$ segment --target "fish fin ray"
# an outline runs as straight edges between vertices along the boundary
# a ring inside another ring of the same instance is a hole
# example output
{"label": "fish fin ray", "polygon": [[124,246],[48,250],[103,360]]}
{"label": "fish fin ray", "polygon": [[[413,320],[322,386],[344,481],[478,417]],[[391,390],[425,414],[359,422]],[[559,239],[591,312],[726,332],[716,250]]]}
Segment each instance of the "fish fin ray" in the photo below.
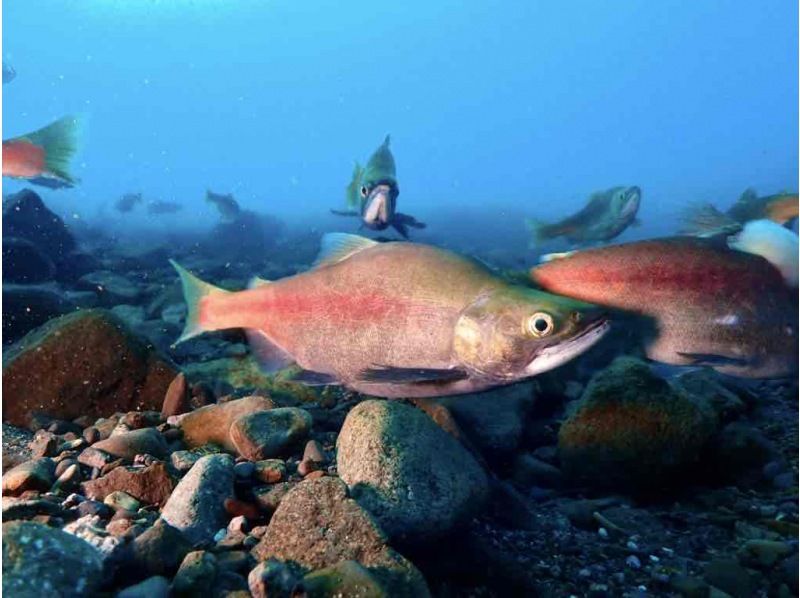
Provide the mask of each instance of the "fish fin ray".
{"label": "fish fin ray", "polygon": [[318,267],[335,264],[342,261],[363,250],[378,245],[375,241],[362,236],[344,233],[328,233],[322,236],[322,242],[320,251],[312,267]]}
{"label": "fish fin ray", "polygon": [[376,366],[362,371],[358,377],[360,381],[375,383],[438,384],[442,384],[465,379],[469,376],[466,371],[455,368],[448,369],[426,368],[402,368],[376,365]]}
{"label": "fish fin ray", "polygon": [[352,217],[356,217],[360,215],[358,211],[352,210],[341,210],[331,209],[330,212],[335,215],[340,216]]}
{"label": "fish fin ray", "polygon": [[679,232],[683,235],[706,237],[712,237],[721,234],[726,234],[736,232],[741,229],[741,224],[722,212],[712,204],[706,202],[688,206],[680,218],[683,224]]}
{"label": "fish fin ray", "polygon": [[173,346],[213,329],[204,327],[199,321],[199,303],[205,297],[217,294],[227,294],[231,292],[215,286],[202,280],[173,260],[169,260],[171,264],[179,274],[182,286],[184,298],[187,305],[187,314],[184,328],[182,333]]}
{"label": "fish fin ray", "polygon": [[405,213],[395,212],[395,220],[401,222],[405,225],[413,228],[420,229],[424,229],[428,226],[423,222],[419,221],[414,217]]}
{"label": "fish fin ray", "polygon": [[61,180],[74,185],[78,180],[70,174],[70,162],[77,151],[80,121],[76,116],[66,116],[32,133],[22,136],[26,140],[43,149],[45,162],[43,175]]}
{"label": "fish fin ray", "polygon": [[740,196],[737,201],[737,204],[745,204],[749,203],[758,199],[757,192],[752,188],[747,188]]}
{"label": "fish fin ray", "polygon": [[294,363],[294,358],[274,343],[264,332],[254,329],[245,329],[245,331],[252,354],[258,363],[261,370],[267,373],[273,373]]}
{"label": "fish fin ray", "polygon": [[301,369],[289,376],[289,380],[307,385],[308,386],[317,386],[340,385],[341,383],[336,377],[330,374],[309,370]]}
{"label": "fish fin ray", "polygon": [[743,358],[714,354],[683,352],[675,352],[680,356],[692,361],[693,365],[720,366],[728,365],[743,366],[748,365],[749,361]]}

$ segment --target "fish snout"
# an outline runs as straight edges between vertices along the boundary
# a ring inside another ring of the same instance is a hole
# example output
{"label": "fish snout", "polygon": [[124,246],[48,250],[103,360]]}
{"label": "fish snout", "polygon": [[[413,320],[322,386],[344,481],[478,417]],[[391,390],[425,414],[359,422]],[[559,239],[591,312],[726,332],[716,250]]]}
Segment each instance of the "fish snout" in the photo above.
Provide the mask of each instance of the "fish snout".
{"label": "fish snout", "polygon": [[381,184],[373,188],[366,197],[365,204],[363,211],[363,221],[367,226],[372,228],[377,226],[384,228],[389,224],[392,215],[391,204],[391,189],[389,185]]}
{"label": "fish snout", "polygon": [[622,216],[628,216],[638,211],[641,199],[641,189],[637,186],[632,186],[627,189],[624,196],[624,200],[622,210]]}

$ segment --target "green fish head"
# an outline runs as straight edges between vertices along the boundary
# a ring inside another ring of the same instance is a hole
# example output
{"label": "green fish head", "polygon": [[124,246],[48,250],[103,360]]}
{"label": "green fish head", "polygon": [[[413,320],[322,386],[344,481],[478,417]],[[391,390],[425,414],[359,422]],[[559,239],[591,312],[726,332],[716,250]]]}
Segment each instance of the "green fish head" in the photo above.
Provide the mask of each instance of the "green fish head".
{"label": "green fish head", "polygon": [[601,307],[519,286],[506,286],[483,294],[462,313],[456,325],[454,339],[454,349],[457,359],[468,369],[488,378],[510,381],[526,378],[560,366],[585,351],[597,342],[608,330],[607,314]]}
{"label": "green fish head", "polygon": [[394,158],[390,149],[390,136],[387,135],[382,145],[377,148],[368,161],[361,174],[361,187],[360,191],[362,197],[367,197],[370,191],[375,187],[382,184],[388,185],[393,188],[399,193],[398,183],[396,176],[396,167]]}
{"label": "green fish head", "polygon": [[639,209],[641,198],[641,191],[639,187],[634,186],[628,187],[618,187],[611,190],[610,205],[611,214],[617,219],[627,220],[633,218]]}

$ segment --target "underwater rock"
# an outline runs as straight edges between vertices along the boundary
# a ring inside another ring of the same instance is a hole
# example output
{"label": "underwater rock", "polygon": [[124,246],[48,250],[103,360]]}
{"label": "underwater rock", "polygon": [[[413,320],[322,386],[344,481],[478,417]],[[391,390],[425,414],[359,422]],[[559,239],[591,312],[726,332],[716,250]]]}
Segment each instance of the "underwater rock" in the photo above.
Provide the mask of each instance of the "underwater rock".
{"label": "underwater rock", "polygon": [[219,454],[204,456],[196,462],[175,488],[171,496],[162,510],[162,519],[182,532],[194,544],[210,542],[219,529],[226,527],[228,518],[224,506],[224,500],[234,495],[233,485],[234,481],[233,460],[229,455]]}
{"label": "underwater rock", "polygon": [[515,451],[522,437],[524,422],[534,402],[534,384],[530,382],[523,382],[483,392],[437,399],[438,403],[447,407],[453,414],[458,424],[471,440],[475,441],[478,447],[487,454],[502,455]]}
{"label": "underwater rock", "polygon": [[582,397],[573,408],[559,431],[558,448],[563,472],[575,482],[610,488],[644,491],[650,491],[669,485],[674,478],[687,473],[696,465],[703,449],[715,430],[717,421],[711,408],[674,389],[663,379],[654,374],[645,362],[629,357],[621,357],[591,379]]}
{"label": "underwater rock", "polygon": [[57,262],[55,274],[55,279],[59,282],[69,284],[75,283],[83,276],[100,268],[102,264],[93,255],[77,250],[66,254],[63,258]]}
{"label": "underwater rock", "polygon": [[107,270],[100,270],[82,276],[77,282],[77,288],[95,292],[101,306],[110,307],[121,304],[135,304],[141,295],[141,289],[125,277]]}
{"label": "underwater rock", "polygon": [[4,283],[35,284],[52,280],[55,273],[55,267],[52,261],[36,247],[34,243],[25,239],[5,236],[2,240],[2,252],[3,266],[2,279]]}
{"label": "underwater rock", "polygon": [[671,381],[672,385],[695,399],[707,404],[714,410],[721,422],[728,422],[742,415],[746,410],[747,406],[740,396],[726,386],[723,382],[720,374],[710,369],[700,369],[686,372],[681,374]]}
{"label": "underwater rock", "polygon": [[144,504],[149,505],[164,506],[169,498],[175,484],[163,463],[157,462],[145,467],[117,467],[107,474],[94,480],[87,481],[82,484],[82,492],[87,498],[102,501],[112,492],[123,491]]}
{"label": "underwater rock", "polygon": [[392,596],[428,596],[429,592],[423,577],[413,564],[387,546],[386,537],[371,516],[354,500],[348,497],[347,486],[340,480],[330,476],[319,479],[303,481],[292,489],[283,499],[274,514],[261,541],[253,550],[253,556],[262,561],[271,558],[294,561],[310,569],[321,569],[345,561],[356,561],[392,586]]}
{"label": "underwater rock", "polygon": [[109,311],[122,320],[128,326],[135,329],[143,323],[145,319],[145,311],[143,307],[138,305],[131,305],[122,304],[113,306]]}
{"label": "underwater rock", "polygon": [[230,439],[239,454],[250,461],[257,461],[280,456],[289,449],[299,445],[307,439],[312,423],[311,415],[303,409],[292,407],[286,407],[252,413],[238,417],[230,426]]}
{"label": "underwater rock", "polygon": [[200,254],[214,256],[216,260],[235,261],[243,260],[250,261],[255,256],[269,255],[285,231],[285,224],[275,216],[257,213],[247,210],[242,210],[234,221],[218,223],[211,231],[208,236],[208,240],[200,244]]}
{"label": "underwater rock", "polygon": [[2,590],[8,596],[93,596],[102,580],[102,564],[100,553],[91,545],[78,537],[36,522],[15,521],[2,524],[2,545],[3,561]]}
{"label": "underwater rock", "polygon": [[119,577],[129,582],[132,577],[142,578],[151,575],[171,575],[176,571],[183,559],[192,550],[192,544],[180,531],[167,523],[162,519],[158,519],[152,526],[134,539],[131,548],[131,560],[120,573]]}
{"label": "underwater rock", "polygon": [[464,447],[420,410],[395,401],[371,400],[358,404],[347,416],[337,442],[337,463],[339,475],[351,490],[352,496],[377,519],[382,528],[391,538],[411,542],[422,542],[445,534],[480,509],[488,495],[488,480],[482,468]]}
{"label": "underwater rock", "polygon": [[290,597],[295,586],[303,574],[302,569],[296,563],[279,561],[275,559],[268,559],[252,569],[248,576],[248,583],[250,592],[254,598],[286,598]]}
{"label": "underwater rock", "polygon": [[761,431],[741,421],[735,421],[728,424],[716,435],[709,448],[709,473],[715,478],[725,482],[737,481],[748,482],[759,482],[762,478],[762,467],[777,456],[777,449],[764,435]]}
{"label": "underwater rock", "polygon": [[153,576],[137,584],[125,588],[116,595],[116,598],[169,598],[170,585],[169,580],[162,576]]}
{"label": "underwater rock", "polygon": [[97,442],[93,445],[93,449],[102,451],[115,457],[124,459],[131,462],[137,454],[147,454],[162,458],[167,452],[167,445],[162,435],[153,428],[144,428],[125,432],[113,434],[108,438]]}
{"label": "underwater rock", "polygon": [[38,194],[28,188],[9,196],[3,203],[3,238],[16,237],[26,239],[35,245],[38,249],[58,266],[76,247],[76,241],[62,219],[46,207]]}
{"label": "underwater rock", "polygon": [[2,295],[2,302],[3,316],[2,320],[4,342],[14,342],[35,328],[44,324],[51,319],[67,314],[75,309],[75,305],[63,296],[56,290],[48,286],[39,286],[3,284]]}
{"label": "underwater rock", "polygon": [[170,384],[165,395],[161,411],[161,415],[165,420],[169,417],[186,413],[190,409],[189,400],[189,390],[185,376],[181,371],[173,380]]}
{"label": "underwater rock", "polygon": [[70,420],[82,415],[93,417],[107,416],[116,411],[128,411],[138,409],[160,409],[165,392],[177,372],[174,367],[132,335],[122,322],[105,310],[85,310],[58,318],[31,332],[3,355],[3,418],[10,423],[23,426],[33,412],[42,412],[60,419]]}
{"label": "underwater rock", "polygon": [[217,575],[217,560],[214,554],[204,550],[192,551],[185,556],[172,583],[172,592],[176,597],[187,596],[196,596],[204,593],[211,587]]}
{"label": "underwater rock", "polygon": [[29,490],[48,491],[55,480],[55,464],[52,459],[45,457],[26,461],[3,473],[2,480],[2,495],[17,495]]}
{"label": "underwater rock", "polygon": [[202,407],[178,417],[178,425],[183,432],[184,443],[190,448],[195,448],[211,443],[217,444],[232,452],[236,452],[236,446],[230,436],[231,425],[239,418],[243,416],[272,409],[276,406],[271,399],[260,396],[249,396],[243,398]]}
{"label": "underwater rock", "polygon": [[385,587],[381,579],[356,561],[348,560],[326,568],[315,571],[303,577],[294,591],[310,598],[321,598],[329,596],[368,596],[376,598],[388,598],[392,596],[391,588]]}

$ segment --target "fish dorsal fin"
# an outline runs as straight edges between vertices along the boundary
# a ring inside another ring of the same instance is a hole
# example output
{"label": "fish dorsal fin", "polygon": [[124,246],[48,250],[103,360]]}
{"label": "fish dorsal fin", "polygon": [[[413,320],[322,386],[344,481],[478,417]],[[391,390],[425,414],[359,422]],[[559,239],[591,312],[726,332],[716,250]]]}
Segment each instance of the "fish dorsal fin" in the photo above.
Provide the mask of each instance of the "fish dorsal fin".
{"label": "fish dorsal fin", "polygon": [[253,276],[248,283],[247,289],[253,289],[263,287],[267,285],[271,284],[271,281],[261,278],[257,276]]}
{"label": "fish dorsal fin", "polygon": [[344,233],[328,233],[322,236],[321,249],[313,265],[315,267],[330,265],[340,262],[365,249],[372,247],[378,244],[377,242],[367,238],[356,235]]}
{"label": "fish dorsal fin", "polygon": [[387,134],[383,143],[383,146],[387,148],[389,148],[390,144],[390,134]]}
{"label": "fish dorsal fin", "polygon": [[741,195],[738,200],[737,203],[741,204],[745,204],[755,200],[758,198],[757,193],[753,188],[747,188]]}

